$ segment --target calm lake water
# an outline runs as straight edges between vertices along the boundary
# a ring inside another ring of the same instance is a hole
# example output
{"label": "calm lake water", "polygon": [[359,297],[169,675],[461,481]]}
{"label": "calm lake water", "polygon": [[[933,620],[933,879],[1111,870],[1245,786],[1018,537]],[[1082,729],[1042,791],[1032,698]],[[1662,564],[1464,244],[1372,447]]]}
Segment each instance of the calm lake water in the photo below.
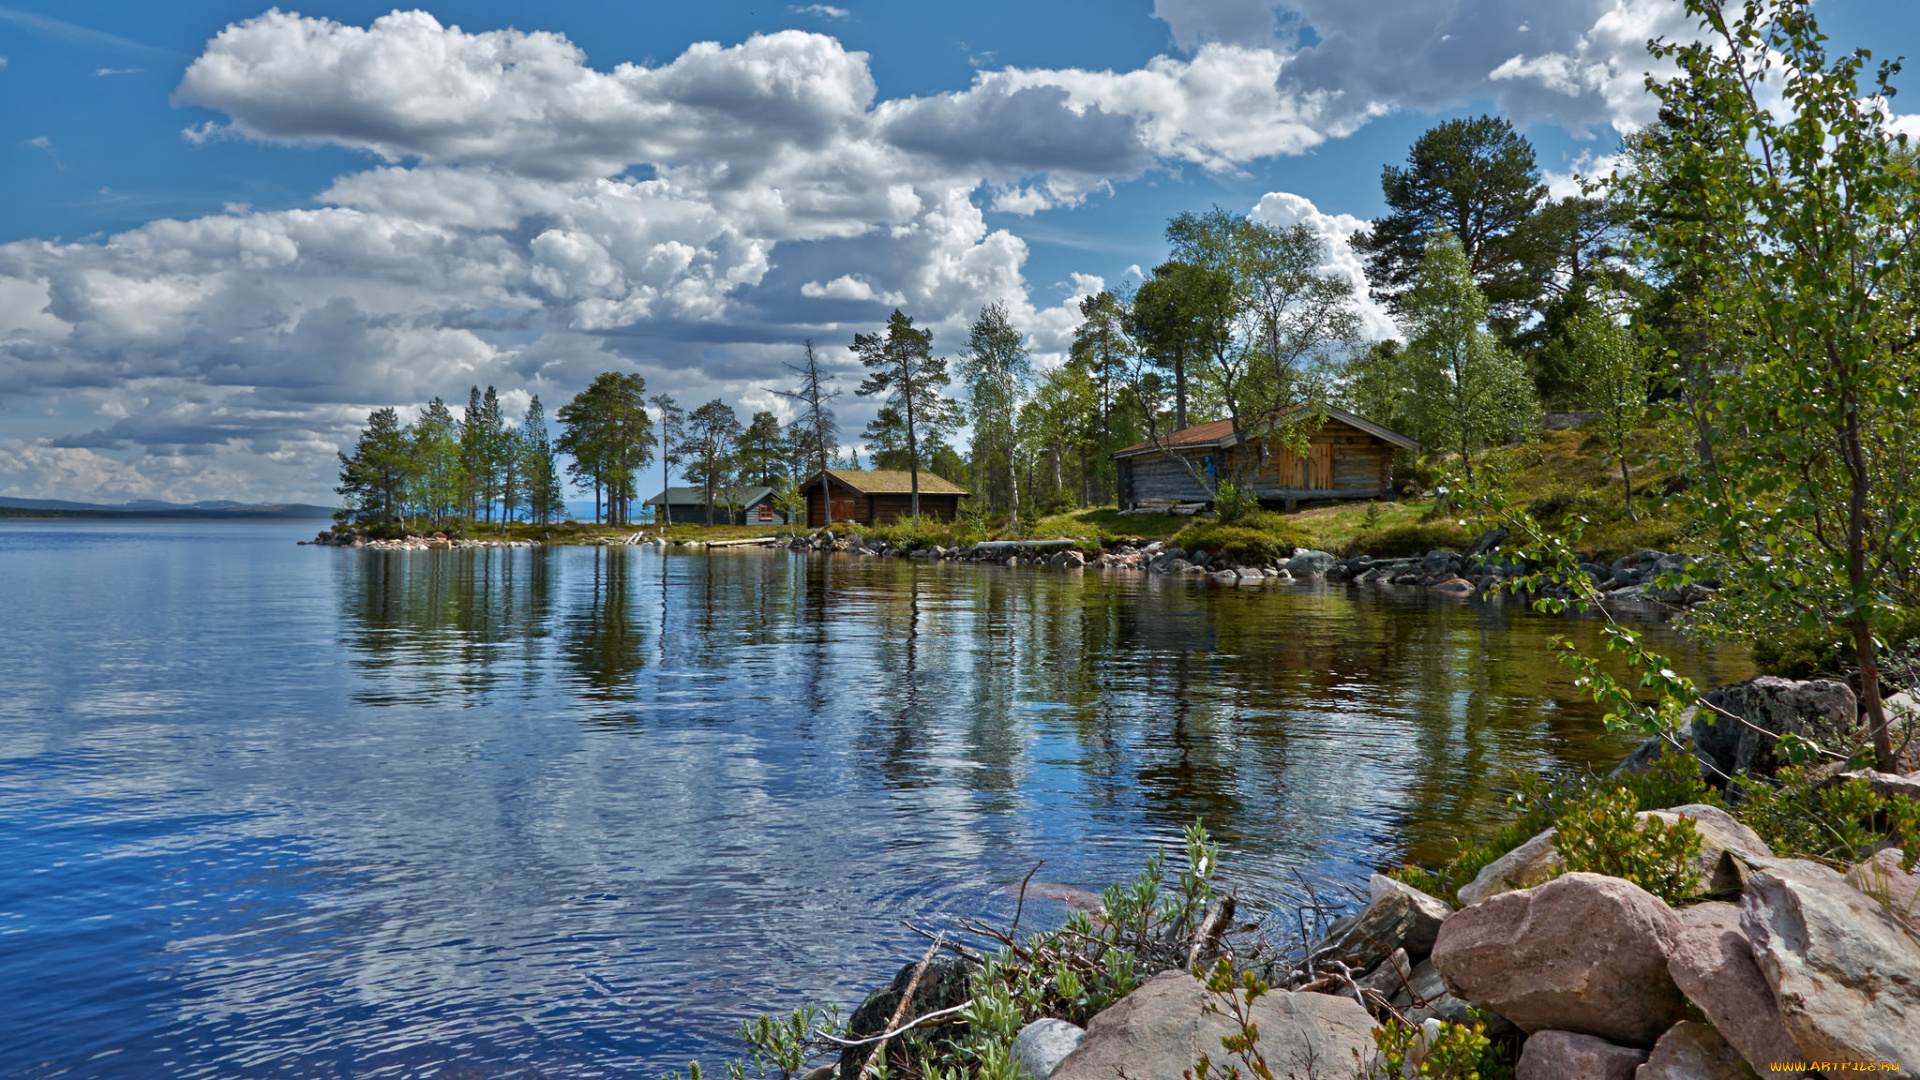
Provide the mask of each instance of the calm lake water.
{"label": "calm lake water", "polygon": [[[741,1018],[819,998],[848,1006],[925,944],[901,926],[1012,914],[1007,888],[1044,859],[1038,878],[1094,888],[1134,873],[1148,853],[1198,816],[1228,845],[1227,877],[1255,907],[1286,902],[1297,873],[1331,888],[1362,881],[1369,868],[1438,853],[1497,812],[1507,770],[1609,766],[1625,751],[1550,658],[1551,633],[1598,645],[1594,625],[1420,593],[1295,586],[1237,589],[1173,580],[736,551],[705,556],[634,548],[387,554],[293,546],[312,524],[0,522],[0,1077],[646,1077],[735,1054],[730,1034]],[[1744,656],[1703,654],[1661,631],[1655,638],[1709,685],[1746,676]],[[1058,904],[1029,905],[1027,919],[1058,920]]]}

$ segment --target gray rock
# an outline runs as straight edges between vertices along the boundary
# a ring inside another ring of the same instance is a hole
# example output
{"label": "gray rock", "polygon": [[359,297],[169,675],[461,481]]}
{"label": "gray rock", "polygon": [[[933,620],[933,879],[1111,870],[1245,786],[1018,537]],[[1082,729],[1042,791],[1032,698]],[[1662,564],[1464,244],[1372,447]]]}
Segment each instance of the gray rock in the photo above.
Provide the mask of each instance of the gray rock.
{"label": "gray rock", "polygon": [[1403,993],[1410,979],[1413,967],[1405,949],[1396,947],[1393,953],[1356,981],[1357,987],[1378,993],[1383,1000],[1391,1000],[1399,993]]}
{"label": "gray rock", "polygon": [[1445,549],[1435,549],[1427,553],[1421,560],[1421,569],[1426,575],[1438,577],[1448,577],[1457,573],[1463,566],[1461,554]]}
{"label": "gray rock", "polygon": [[[916,1017],[935,1010],[960,1004],[969,998],[971,967],[961,958],[942,955],[931,960],[918,982],[906,1016]],[[847,1025],[847,1037],[855,1039],[880,1034],[893,1015],[918,964],[909,962],[899,970],[888,986],[871,994],[850,1016]],[[843,1051],[839,1068],[842,1080],[856,1080],[872,1047],[852,1047]],[[907,1052],[924,1036],[916,1032],[899,1037],[891,1044],[898,1052]]]}
{"label": "gray rock", "polygon": [[1901,797],[1920,800],[1920,772],[1907,775],[1891,774],[1869,768],[1834,774],[1819,783],[1821,789],[1841,786],[1856,780],[1865,781],[1875,796],[1882,798]]}
{"label": "gray rock", "polygon": [[1416,964],[1409,977],[1391,997],[1390,1004],[1409,1022],[1417,1025],[1429,1019],[1438,1019],[1453,1023],[1470,1024],[1484,1018],[1489,1036],[1500,1037],[1516,1034],[1518,1029],[1500,1015],[1481,1010],[1477,1014],[1471,1004],[1452,993],[1430,959]]}
{"label": "gray rock", "polygon": [[1691,1021],[1682,1021],[1660,1037],[1645,1063],[1634,1074],[1635,1080],[1748,1080],[1752,1076],[1741,1057],[1712,1026]]}
{"label": "gray rock", "polygon": [[1681,927],[1676,914],[1660,900],[1625,880],[1586,873],[1570,873],[1538,887],[1497,895],[1454,914],[1443,923],[1434,948],[1433,963],[1452,990],[1463,999],[1503,1015],[1525,1031],[1559,1030],[1582,1033],[1626,1045],[1647,1047],[1683,1016],[1684,999],[1667,969],[1666,955]]}
{"label": "gray rock", "polygon": [[1668,971],[1684,994],[1709,1018],[1719,1032],[1746,1061],[1764,1063],[1801,1059],[1800,1050],[1787,1035],[1774,994],[1756,963],[1750,944],[1740,924],[1740,908],[1729,903],[1701,903],[1678,912],[1681,928],[1668,955]]}
{"label": "gray rock", "polygon": [[1324,576],[1336,563],[1336,558],[1328,552],[1309,549],[1303,549],[1296,552],[1285,564],[1285,568],[1294,578],[1307,578]]}
{"label": "gray rock", "polygon": [[1355,972],[1369,971],[1397,949],[1402,949],[1417,962],[1430,953],[1442,922],[1452,910],[1443,902],[1376,873],[1370,883],[1371,902],[1355,916],[1335,923],[1328,936],[1314,948],[1314,959],[1339,961]]}
{"label": "gray rock", "polygon": [[[1779,736],[1790,732],[1829,748],[1853,745],[1864,733],[1854,693],[1845,683],[1827,680],[1796,681],[1766,676],[1710,691],[1703,700],[1713,708],[1700,708],[1691,725],[1696,753],[1711,764],[1709,779],[1719,779],[1714,773],[1730,775],[1746,770],[1769,776],[1779,767],[1772,748]],[[1717,708],[1745,719],[1744,724],[1717,713]]]}
{"label": "gray rock", "polygon": [[1515,1068],[1514,1080],[1634,1080],[1635,1072],[1649,1057],[1645,1051],[1625,1047],[1583,1034],[1559,1030],[1539,1031],[1527,1039]]}
{"label": "gray rock", "polygon": [[1016,1065],[1032,1080],[1048,1080],[1061,1062],[1084,1040],[1086,1033],[1079,1027],[1062,1020],[1046,1018],[1030,1022],[1018,1032],[1012,1047],[1012,1057]]}
{"label": "gray rock", "polygon": [[1495,549],[1507,540],[1510,534],[1504,525],[1483,532],[1469,545],[1463,555],[1468,558],[1476,558],[1482,556]]}
{"label": "gray rock", "polygon": [[[1239,1032],[1225,1017],[1203,1009],[1210,994],[1192,975],[1178,970],[1161,973],[1089,1021],[1085,1040],[1058,1065],[1050,1080],[1112,1080],[1119,1075],[1139,1080],[1176,1080],[1205,1054],[1221,1066],[1238,1065],[1221,1047],[1221,1036]],[[1370,1035],[1374,1019],[1352,999],[1322,994],[1273,991],[1252,1004],[1251,1013],[1260,1033],[1259,1047],[1277,1078],[1314,1076],[1323,1080],[1357,1080],[1360,1064],[1376,1050]]]}
{"label": "gray rock", "polygon": [[1457,895],[1463,907],[1474,905],[1494,895],[1540,884],[1550,879],[1564,867],[1564,861],[1552,843],[1556,831],[1549,828],[1483,868],[1473,880],[1457,890]]}
{"label": "gray rock", "polygon": [[1892,913],[1845,882],[1826,882],[1762,870],[1750,879],[1743,899],[1742,926],[1752,944],[1756,960],[1780,1007],[1786,1031],[1806,1057],[1814,1060],[1899,1062],[1905,1071],[1920,1070],[1920,942]]}

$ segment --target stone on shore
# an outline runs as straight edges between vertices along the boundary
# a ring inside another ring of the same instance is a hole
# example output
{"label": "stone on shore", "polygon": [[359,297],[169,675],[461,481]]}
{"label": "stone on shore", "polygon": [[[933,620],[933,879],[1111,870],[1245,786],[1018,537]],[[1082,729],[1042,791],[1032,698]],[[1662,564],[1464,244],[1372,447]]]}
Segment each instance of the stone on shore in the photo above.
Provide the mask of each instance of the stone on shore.
{"label": "stone on shore", "polygon": [[1874,857],[1854,866],[1846,876],[1854,886],[1907,923],[1916,933],[1920,935],[1920,865],[1911,873],[1901,869],[1902,856],[1899,849],[1889,848],[1877,853]]}
{"label": "stone on shore", "polygon": [[[1191,974],[1177,970],[1161,973],[1089,1021],[1085,1039],[1054,1071],[1050,1080],[1112,1080],[1119,1075],[1139,1080],[1177,1080],[1205,1054],[1220,1067],[1239,1065],[1221,1046],[1221,1037],[1239,1032],[1226,1016],[1204,1010],[1210,994]],[[1361,1063],[1376,1050],[1370,1035],[1375,1019],[1351,999],[1322,994],[1273,991],[1254,1001],[1250,1011],[1260,1033],[1259,1048],[1277,1077],[1312,1075],[1327,1080],[1357,1080]]]}
{"label": "stone on shore", "polygon": [[1920,1070],[1920,941],[1888,910],[1844,881],[1828,882],[1764,871],[1751,876],[1743,900],[1742,921],[1760,969],[1778,1001],[1787,1032],[1807,1058],[1816,1060],[1898,1062],[1905,1070]]}
{"label": "stone on shore", "polygon": [[1025,1025],[1016,1036],[1012,1048],[1012,1057],[1016,1065],[1032,1080],[1048,1080],[1061,1062],[1084,1040],[1086,1033],[1082,1028],[1059,1019],[1043,1018]]}
{"label": "stone on shore", "polygon": [[1684,1000],[1667,969],[1666,956],[1681,925],[1666,903],[1627,881],[1594,874],[1573,872],[1541,886],[1497,895],[1453,915],[1442,925],[1431,959],[1457,996],[1504,1016],[1525,1031],[1561,1030],[1646,1048],[1683,1016]]}
{"label": "stone on shore", "polygon": [[1370,971],[1397,949],[1402,949],[1416,962],[1430,953],[1443,920],[1452,912],[1444,902],[1377,873],[1369,882],[1371,901],[1358,915],[1336,922],[1327,939],[1314,949],[1317,961],[1335,960],[1345,964],[1355,973]]}
{"label": "stone on shore", "polygon": [[1752,1076],[1741,1057],[1712,1026],[1692,1021],[1682,1021],[1660,1037],[1645,1063],[1634,1073],[1634,1080],[1747,1080]]}
{"label": "stone on shore", "polygon": [[1671,825],[1684,818],[1692,821],[1702,840],[1701,850],[1695,864],[1699,876],[1695,895],[1736,895],[1741,891],[1745,875],[1735,856],[1743,858],[1772,858],[1774,853],[1757,834],[1722,809],[1707,804],[1689,804],[1656,811],[1642,812],[1636,818],[1656,817]]}
{"label": "stone on shore", "polygon": [[[915,988],[912,1001],[902,1017],[909,1020],[933,1011],[958,1005],[969,999],[972,967],[961,958],[941,955],[930,961]],[[881,1034],[892,1018],[918,963],[903,965],[888,986],[871,994],[849,1017],[846,1030],[847,1036],[856,1039]],[[856,1080],[873,1047],[848,1047],[841,1055],[840,1072],[841,1080]],[[894,1047],[904,1049],[926,1037],[919,1031],[894,1039]]]}
{"label": "stone on shore", "polygon": [[1870,769],[1861,769],[1836,774],[1822,781],[1819,786],[1823,789],[1842,785],[1854,780],[1865,780],[1876,797],[1885,798],[1901,797],[1920,800],[1920,772],[1904,775],[1892,774]]}
{"label": "stone on shore", "polygon": [[1560,1030],[1547,1030],[1534,1033],[1524,1045],[1513,1073],[1516,1080],[1634,1080],[1636,1070],[1649,1058],[1645,1051],[1620,1046],[1585,1034]]}
{"label": "stone on shore", "polygon": [[[1864,733],[1855,695],[1846,683],[1828,680],[1797,681],[1771,676],[1764,676],[1708,692],[1703,699],[1705,705],[1697,711],[1690,726],[1696,754],[1710,763],[1707,780],[1720,781],[1714,770],[1727,777],[1745,771],[1771,776],[1779,765],[1772,748],[1779,735],[1792,733],[1830,748],[1854,744]],[[1716,708],[1744,718],[1745,724],[1717,713]]]}
{"label": "stone on shore", "polygon": [[1537,885],[1554,877],[1566,865],[1552,842],[1556,830],[1548,829],[1482,868],[1473,880],[1456,891],[1462,907],[1475,905],[1492,896]]}
{"label": "stone on shore", "polygon": [[1668,971],[1683,993],[1709,1018],[1722,1037],[1748,1062],[1793,1061],[1801,1057],[1799,1048],[1787,1034],[1774,993],[1759,968],[1741,922],[1741,909],[1734,904],[1702,903],[1678,912],[1681,927],[1668,954]]}

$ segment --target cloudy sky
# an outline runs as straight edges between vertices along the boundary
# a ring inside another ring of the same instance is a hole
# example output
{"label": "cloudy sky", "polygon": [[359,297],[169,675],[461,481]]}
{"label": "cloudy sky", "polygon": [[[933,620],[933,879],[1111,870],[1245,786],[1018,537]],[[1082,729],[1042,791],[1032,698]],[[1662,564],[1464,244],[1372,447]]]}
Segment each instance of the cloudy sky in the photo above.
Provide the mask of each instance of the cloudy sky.
{"label": "cloudy sky", "polygon": [[[1436,120],[1490,110],[1507,114],[1536,142],[1544,169],[1562,178],[1614,150],[1619,133],[1649,118],[1643,42],[1690,32],[1675,0],[1091,0],[817,4],[459,0],[420,9],[331,0],[282,11],[239,0],[0,0],[0,495],[116,501],[133,498],[333,501],[334,457],[374,406],[463,399],[469,384],[497,385],[514,413],[536,392],[552,410],[603,369],[633,370],[690,406],[719,396],[746,411],[770,407],[804,338],[847,365],[846,345],[898,306],[935,331],[935,350],[952,353],[981,304],[1004,299],[1045,363],[1071,336],[1077,298],[1163,259],[1166,217],[1216,204],[1326,231],[1336,267],[1358,269],[1342,238],[1381,209],[1378,173]],[[1920,5],[1907,0],[1824,0],[1820,18],[1835,42],[1891,55],[1920,48]],[[869,408],[848,398],[842,425],[857,433]]]}

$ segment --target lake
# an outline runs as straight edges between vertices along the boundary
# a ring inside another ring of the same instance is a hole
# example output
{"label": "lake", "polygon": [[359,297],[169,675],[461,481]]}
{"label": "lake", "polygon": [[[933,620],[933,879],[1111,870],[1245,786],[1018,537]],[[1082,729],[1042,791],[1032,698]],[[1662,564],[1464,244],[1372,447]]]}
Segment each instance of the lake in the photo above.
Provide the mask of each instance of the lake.
{"label": "lake", "polygon": [[[1605,734],[1549,647],[1556,632],[1598,650],[1597,624],[1425,593],[1300,585],[1230,588],[1181,579],[734,550],[554,549],[389,553],[294,546],[314,523],[0,522],[0,1077],[655,1077],[696,1057],[717,1069],[740,1019],[817,998],[849,1006],[925,946],[902,922],[938,928],[972,915],[1005,922],[1022,876],[1092,888],[1133,875],[1148,853],[1200,817],[1226,845],[1225,876],[1255,910],[1289,904],[1301,878],[1336,892],[1381,865],[1438,857],[1499,812],[1510,769],[1609,768],[1632,744]],[[1708,686],[1749,675],[1743,653],[1700,651],[1658,626],[1650,636]],[[1062,918],[1058,903],[1028,904],[1025,925]]]}

